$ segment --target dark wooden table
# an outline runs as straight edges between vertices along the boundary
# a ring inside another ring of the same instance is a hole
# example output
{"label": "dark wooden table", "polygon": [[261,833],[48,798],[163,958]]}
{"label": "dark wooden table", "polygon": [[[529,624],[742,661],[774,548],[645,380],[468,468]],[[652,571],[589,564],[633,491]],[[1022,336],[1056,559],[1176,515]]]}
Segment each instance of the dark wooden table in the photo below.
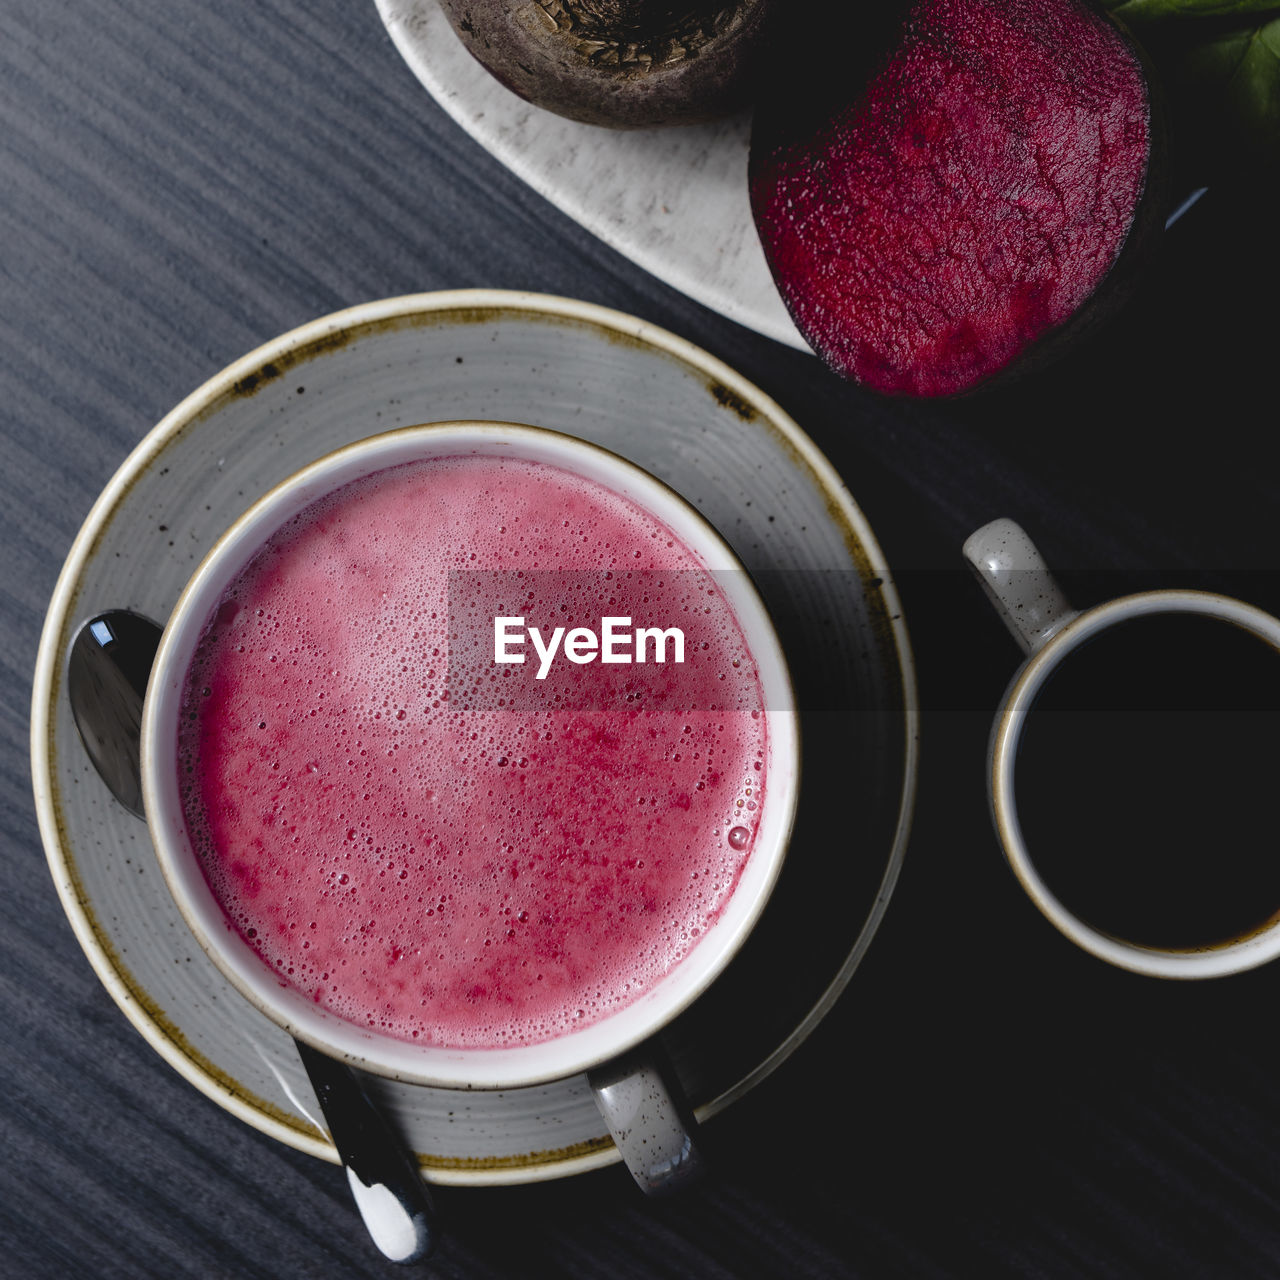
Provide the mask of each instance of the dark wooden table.
{"label": "dark wooden table", "polygon": [[[309,318],[377,296],[468,285],[531,289],[584,298],[638,314],[694,340],[748,374],[791,411],[842,471],[897,570],[920,669],[925,748],[916,827],[899,893],[862,969],[821,1031],[767,1084],[708,1128],[720,1171],[704,1190],[671,1204],[646,1204],[620,1169],[532,1188],[440,1192],[449,1237],[431,1273],[441,1276],[692,1277],[1259,1277],[1280,1275],[1280,1038],[1274,1028],[1280,971],[1183,986],[1130,977],[1076,952],[1034,913],[1003,866],[986,818],[982,762],[989,719],[1017,655],[957,558],[965,534],[996,514],[1021,519],[1085,604],[1121,589],[1178,582],[1225,589],[1280,611],[1276,370],[1278,277],[1274,202],[1217,188],[1178,226],[1139,300],[1086,350],[1010,392],[951,405],[885,404],[840,383],[813,360],[755,336],[660,285],[584,233],[493,162],[435,107],[394,52],[370,1],[4,0],[0,5],[0,592],[5,612],[2,784],[6,868],[0,898],[0,1041],[6,1049],[0,1118],[0,1274],[18,1277],[279,1277],[391,1275],[353,1218],[341,1172],[263,1137],[196,1093],[141,1040],[94,978],[59,908],[36,831],[27,761],[30,682],[41,619],[61,562],[91,502],[128,451],[171,405],[231,359]],[[1277,855],[1275,830],[1260,834],[1259,856]]]}

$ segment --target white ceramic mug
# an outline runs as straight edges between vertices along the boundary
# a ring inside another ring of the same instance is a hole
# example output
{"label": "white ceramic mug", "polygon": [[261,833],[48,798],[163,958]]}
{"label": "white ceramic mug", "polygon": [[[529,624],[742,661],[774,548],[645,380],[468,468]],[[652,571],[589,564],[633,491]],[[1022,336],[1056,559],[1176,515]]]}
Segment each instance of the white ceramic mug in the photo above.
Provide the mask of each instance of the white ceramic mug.
{"label": "white ceramic mug", "polygon": [[[690,505],[654,477],[606,450],[560,433],[515,424],[456,422],[401,429],[348,446],[300,471],[264,496],[220,538],[184,589],[165,628],[148,689],[142,725],[142,775],[146,816],[162,869],[177,904],[199,942],[230,981],[256,1006],[292,1035],[353,1066],[404,1081],[460,1089],[522,1087],[587,1071],[605,1121],[634,1177],[649,1192],[664,1192],[684,1183],[697,1169],[697,1152],[674,1091],[644,1045],[711,984],[737,952],[759,917],[779,874],[793,824],[798,790],[799,746],[793,696],[785,661],[770,619],[742,565],[724,541]],[[408,1043],[339,1018],[279,979],[226,918],[203,874],[185,824],[175,768],[178,718],[187,671],[203,630],[224,592],[272,534],[294,515],[349,482],[406,462],[461,454],[512,457],[555,465],[629,498],[669,527],[717,578],[756,661],[768,716],[767,766],[770,788],[745,871],[723,910],[689,954],[635,1002],[574,1033],[519,1047],[453,1049]]]}
{"label": "white ceramic mug", "polygon": [[990,742],[988,779],[991,813],[1005,856],[1021,885],[1045,917],[1078,946],[1111,964],[1146,975],[1180,979],[1213,977],[1244,971],[1280,956],[1280,918],[1240,938],[1193,949],[1165,949],[1137,944],[1101,931],[1071,912],[1044,882],[1023,834],[1015,797],[1015,775],[1019,742],[1037,695],[1059,664],[1083,643],[1114,626],[1139,617],[1164,614],[1191,614],[1214,619],[1250,632],[1280,652],[1280,620],[1255,607],[1223,595],[1191,590],[1156,590],[1124,596],[1083,611],[1073,609],[1024,530],[1010,519],[999,519],[977,530],[965,543],[963,552],[1008,628],[1028,657],[1013,678],[995,721]]}

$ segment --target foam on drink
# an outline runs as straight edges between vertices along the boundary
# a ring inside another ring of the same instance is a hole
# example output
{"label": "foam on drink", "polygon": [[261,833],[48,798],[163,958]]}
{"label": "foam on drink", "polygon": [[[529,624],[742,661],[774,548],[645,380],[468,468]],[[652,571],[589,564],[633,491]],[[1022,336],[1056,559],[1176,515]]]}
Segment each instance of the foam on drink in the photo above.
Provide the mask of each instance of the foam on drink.
{"label": "foam on drink", "polygon": [[[767,728],[759,677],[737,622],[714,578],[662,522],[622,496],[553,466],[516,459],[467,455],[399,466],[344,487],[288,522],[233,584],[211,618],[187,677],[178,750],[184,809],[204,872],[228,919],[280,978],[342,1017],[403,1039],[463,1048],[533,1043],[582,1027],[630,1003],[677,965],[718,917],[744,869],[764,805]],[[561,663],[540,683],[530,667],[496,667],[491,660],[495,602],[538,623],[597,626],[605,613],[684,629],[689,661],[649,669]]]}

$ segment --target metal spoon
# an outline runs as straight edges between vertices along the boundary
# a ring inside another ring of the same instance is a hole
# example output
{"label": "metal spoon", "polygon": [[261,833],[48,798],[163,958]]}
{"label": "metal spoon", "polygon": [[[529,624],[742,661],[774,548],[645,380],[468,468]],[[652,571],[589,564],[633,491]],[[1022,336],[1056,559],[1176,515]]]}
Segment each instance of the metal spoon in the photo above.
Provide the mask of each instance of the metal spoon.
{"label": "metal spoon", "polygon": [[[366,1094],[352,1068],[294,1040],[346,1173],[356,1205],[375,1244],[389,1260],[408,1263],[424,1259],[433,1249],[437,1229],[434,1208],[414,1162]],[[90,758],[115,798],[133,815],[143,818],[140,759],[140,723],[147,681],[161,635],[161,626],[133,612],[117,610],[98,615],[82,626],[71,645],[67,686],[73,715]]]}

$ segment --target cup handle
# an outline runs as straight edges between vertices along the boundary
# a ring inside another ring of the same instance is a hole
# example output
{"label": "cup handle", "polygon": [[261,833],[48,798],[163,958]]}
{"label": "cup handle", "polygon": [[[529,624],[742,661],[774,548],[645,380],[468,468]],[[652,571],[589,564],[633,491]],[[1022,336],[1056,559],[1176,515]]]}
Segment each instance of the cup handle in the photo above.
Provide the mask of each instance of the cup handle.
{"label": "cup handle", "polygon": [[1012,520],[1003,517],[981,527],[966,540],[962,551],[1004,622],[1026,655],[1032,655],[1078,614],[1068,601],[1026,532]]}
{"label": "cup handle", "polygon": [[696,1124],[676,1102],[676,1095],[669,1089],[651,1047],[646,1046],[589,1072],[588,1079],[599,1110],[630,1173],[646,1195],[661,1197],[678,1192],[698,1179],[705,1171],[705,1163],[695,1139]]}

